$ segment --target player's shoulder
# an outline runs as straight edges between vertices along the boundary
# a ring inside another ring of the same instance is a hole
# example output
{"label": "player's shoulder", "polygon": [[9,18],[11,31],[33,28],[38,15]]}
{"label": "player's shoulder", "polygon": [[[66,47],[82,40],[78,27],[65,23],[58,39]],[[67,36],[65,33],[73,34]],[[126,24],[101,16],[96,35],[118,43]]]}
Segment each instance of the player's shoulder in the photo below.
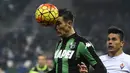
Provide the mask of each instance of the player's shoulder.
{"label": "player's shoulder", "polygon": [[124,62],[128,64],[126,65],[130,67],[130,55],[125,53],[124,52],[120,59],[124,61]]}
{"label": "player's shoulder", "polygon": [[90,41],[86,38],[82,36],[78,35],[77,34],[78,38],[76,38],[80,40],[78,41],[84,42],[88,42]]}
{"label": "player's shoulder", "polygon": [[86,38],[79,35],[77,35],[76,40],[78,40],[78,42],[82,44],[84,46],[88,48],[94,48],[93,44]]}
{"label": "player's shoulder", "polygon": [[100,58],[102,62],[108,60],[109,59],[108,54],[104,54],[106,55],[102,55],[98,57]]}
{"label": "player's shoulder", "polygon": [[83,44],[90,43],[91,43],[88,39],[82,36],[78,35],[77,36],[77,40],[80,42],[85,43]]}
{"label": "player's shoulder", "polygon": [[125,53],[124,52],[122,57],[127,60],[130,60],[130,55]]}
{"label": "player's shoulder", "polygon": [[130,58],[130,55],[125,53],[124,53],[126,57]]}
{"label": "player's shoulder", "polygon": [[104,55],[99,56],[100,59],[105,59],[109,56],[106,54]]}

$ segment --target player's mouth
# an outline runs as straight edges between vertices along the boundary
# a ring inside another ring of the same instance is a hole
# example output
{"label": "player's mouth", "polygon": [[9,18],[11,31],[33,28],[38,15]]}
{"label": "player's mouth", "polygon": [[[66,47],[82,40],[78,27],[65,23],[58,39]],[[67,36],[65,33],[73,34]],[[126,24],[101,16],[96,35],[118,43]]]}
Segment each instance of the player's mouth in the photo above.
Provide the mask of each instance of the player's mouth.
{"label": "player's mouth", "polygon": [[55,29],[58,35],[59,34],[61,33],[58,27],[59,26],[55,26]]}
{"label": "player's mouth", "polygon": [[109,45],[108,48],[108,50],[113,50],[114,46]]}

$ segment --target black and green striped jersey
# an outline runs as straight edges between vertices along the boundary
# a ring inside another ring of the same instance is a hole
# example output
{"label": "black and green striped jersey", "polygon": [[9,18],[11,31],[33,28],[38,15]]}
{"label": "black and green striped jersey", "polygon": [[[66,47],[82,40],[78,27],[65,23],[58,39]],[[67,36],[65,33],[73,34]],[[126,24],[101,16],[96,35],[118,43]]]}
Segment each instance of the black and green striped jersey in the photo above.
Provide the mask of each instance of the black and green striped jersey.
{"label": "black and green striped jersey", "polygon": [[[71,36],[66,38],[62,38],[62,40],[60,40],[56,48],[56,50],[54,56],[54,65],[55,63],[53,71],[49,73],[80,73],[79,71],[79,67],[76,65],[81,64],[81,62],[84,62],[89,69],[89,65],[90,65],[95,68],[96,71],[97,69],[96,73],[106,73],[106,70],[104,66],[99,58],[96,54],[93,46],[89,41],[79,36],[76,33],[72,35]],[[102,71],[99,71],[100,70]]]}

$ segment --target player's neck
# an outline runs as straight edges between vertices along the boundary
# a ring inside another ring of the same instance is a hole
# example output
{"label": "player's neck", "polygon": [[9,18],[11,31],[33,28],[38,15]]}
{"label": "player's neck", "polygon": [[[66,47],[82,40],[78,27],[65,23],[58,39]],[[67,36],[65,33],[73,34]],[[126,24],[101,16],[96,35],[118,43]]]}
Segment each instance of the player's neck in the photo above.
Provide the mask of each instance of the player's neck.
{"label": "player's neck", "polygon": [[70,31],[71,32],[67,32],[69,33],[65,36],[68,37],[74,34],[75,32],[76,31],[72,28]]}
{"label": "player's neck", "polygon": [[123,51],[122,48],[117,51],[115,52],[108,52],[108,55],[112,57],[116,56],[120,56],[118,55],[122,54]]}

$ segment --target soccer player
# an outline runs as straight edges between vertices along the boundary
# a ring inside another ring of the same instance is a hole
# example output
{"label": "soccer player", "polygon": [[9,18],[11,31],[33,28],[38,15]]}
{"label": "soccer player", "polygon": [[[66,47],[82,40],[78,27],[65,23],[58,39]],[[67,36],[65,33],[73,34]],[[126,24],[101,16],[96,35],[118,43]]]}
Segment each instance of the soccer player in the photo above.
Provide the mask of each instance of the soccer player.
{"label": "soccer player", "polygon": [[[126,54],[123,52],[124,40],[124,33],[120,28],[112,26],[112,28],[111,26],[108,30],[107,42],[107,46],[108,54],[100,56],[100,58],[105,66],[107,70],[108,73],[130,73],[130,55]],[[82,68],[86,69],[87,71],[87,67],[85,68],[83,67],[85,67],[85,64],[81,65],[80,68]],[[84,71],[85,73],[86,71],[84,69]]]}
{"label": "soccer player", "polygon": [[110,27],[108,30],[107,45],[108,54],[100,56],[100,58],[105,66],[108,72],[109,73],[130,73],[130,55],[126,54],[123,52],[124,40],[124,33],[120,28],[116,27]]}
{"label": "soccer player", "polygon": [[57,18],[57,22],[55,26],[55,30],[56,30],[58,36],[62,38],[61,39],[58,43],[56,47],[56,50],[54,56],[54,66],[53,70],[48,73],[80,73],[79,69],[80,68],[76,65],[81,64],[81,62],[84,62],[87,67],[90,65],[95,69],[95,73],[106,73],[106,69],[101,61],[95,52],[94,47],[91,42],[84,38],[78,35],[75,31],[73,27],[74,16],[73,15],[71,12],[65,9],[59,9],[59,17]]}
{"label": "soccer player", "polygon": [[38,65],[37,65],[30,70],[29,73],[47,73],[49,71],[46,63],[47,60],[45,55],[40,54],[38,57]]}

